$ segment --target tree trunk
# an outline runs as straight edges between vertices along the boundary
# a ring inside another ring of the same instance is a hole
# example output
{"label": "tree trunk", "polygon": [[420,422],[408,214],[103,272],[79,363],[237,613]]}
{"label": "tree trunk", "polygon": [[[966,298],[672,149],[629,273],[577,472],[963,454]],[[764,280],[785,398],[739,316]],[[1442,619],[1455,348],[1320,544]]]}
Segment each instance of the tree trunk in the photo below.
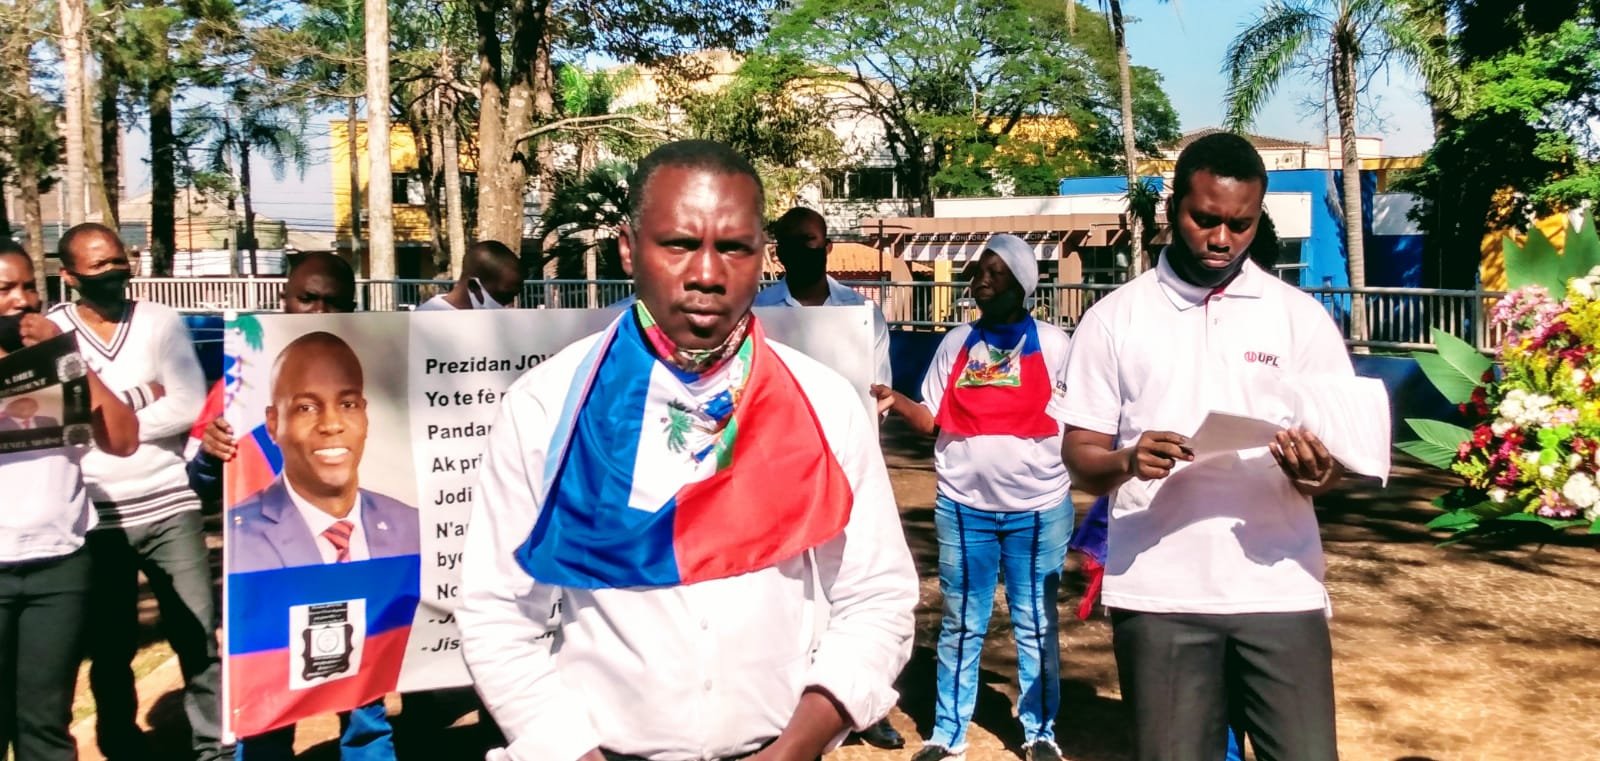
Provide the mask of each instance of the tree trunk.
{"label": "tree trunk", "polygon": [[441,137],[439,124],[437,91],[428,106],[424,122],[413,117],[408,119],[408,123],[414,134],[418,136],[418,170],[426,179],[424,186],[424,205],[428,218],[430,242],[436,275],[447,272],[449,266],[448,251],[445,245],[444,213],[439,195],[439,187],[441,183],[439,158]]}
{"label": "tree trunk", "polygon": [[12,180],[9,170],[5,165],[0,165],[0,236],[9,239],[13,239],[13,234],[5,189],[8,180]]}
{"label": "tree trunk", "polygon": [[[170,277],[175,249],[176,147],[173,119],[172,100],[175,87],[169,59],[167,29],[152,36],[159,48],[154,54],[159,72],[148,84],[149,129],[151,149],[152,200],[150,221],[152,274],[158,277]],[[163,7],[162,0],[147,0],[147,7],[158,8]]]}
{"label": "tree trunk", "polygon": [[549,47],[546,40],[549,0],[519,0],[512,10],[513,28],[509,71],[502,76],[502,54],[498,28],[499,2],[479,2],[475,11],[480,75],[479,170],[478,222],[480,239],[498,240],[517,251],[521,251],[525,196],[528,178],[526,151],[519,138],[532,128],[539,101],[548,100]]}
{"label": "tree trunk", "polygon": [[44,232],[40,187],[40,177],[36,160],[31,159],[18,162],[17,183],[21,200],[24,225],[27,239],[26,248],[33,265],[38,292],[49,297],[48,284],[43,236]]}
{"label": "tree trunk", "polygon": [[64,81],[64,108],[65,167],[62,190],[65,201],[65,220],[70,226],[82,223],[85,217],[86,183],[85,113],[84,27],[86,19],[84,0],[59,0]]}
{"label": "tree trunk", "polygon": [[[1355,62],[1349,51],[1336,51],[1334,60],[1335,78],[1335,98],[1340,130],[1343,171],[1343,204],[1349,284],[1352,289],[1365,288],[1364,233],[1360,169],[1361,164],[1357,146],[1356,96],[1357,90]],[[1368,338],[1365,297],[1357,292],[1351,298],[1350,338],[1362,342]],[[1357,351],[1366,352],[1365,347],[1357,347]]]}
{"label": "tree trunk", "polygon": [[243,243],[248,253],[249,273],[252,277],[259,275],[257,256],[258,247],[255,228],[255,214],[253,206],[250,165],[250,147],[247,140],[240,139],[240,167],[239,172],[241,196],[244,214],[244,222]]}
{"label": "tree trunk", "polygon": [[370,277],[370,266],[363,266],[363,256],[361,213],[362,209],[357,129],[360,123],[358,119],[358,98],[350,98],[347,102],[347,142],[349,186],[350,225],[352,268],[363,277]]}
{"label": "tree trunk", "polygon": [[1110,0],[1109,7],[1118,63],[1121,112],[1121,126],[1126,165],[1127,189],[1130,201],[1128,216],[1131,242],[1128,275],[1130,280],[1145,271],[1144,233],[1142,219],[1132,211],[1131,200],[1139,181],[1137,162],[1138,156],[1135,137],[1135,127],[1132,103],[1130,61],[1126,43],[1124,18],[1119,0]]}
{"label": "tree trunk", "polygon": [[443,109],[440,116],[441,126],[440,130],[444,179],[451,277],[459,277],[463,267],[467,242],[465,227],[457,130],[452,99],[451,107]]}
{"label": "tree trunk", "polygon": [[104,206],[102,214],[103,222],[114,229],[118,228],[120,221],[120,109],[118,99],[118,82],[109,75],[101,80],[99,105],[101,182]]}
{"label": "tree trunk", "polygon": [[[97,216],[100,222],[116,229],[113,219],[115,213],[110,211],[110,196],[106,187],[102,164],[104,151],[101,141],[104,131],[100,122],[102,101],[102,78],[96,76],[92,68],[85,66],[83,91],[85,168],[85,182],[87,195],[86,216]],[[98,214],[92,213],[97,206],[99,210]]]}
{"label": "tree trunk", "polygon": [[[390,160],[390,110],[388,10],[387,0],[365,0],[365,42],[367,69],[366,91],[367,95],[368,195],[371,277],[376,280],[394,280],[396,273],[392,196],[392,178]],[[386,296],[378,296],[378,303],[368,307],[382,309],[391,306]]]}

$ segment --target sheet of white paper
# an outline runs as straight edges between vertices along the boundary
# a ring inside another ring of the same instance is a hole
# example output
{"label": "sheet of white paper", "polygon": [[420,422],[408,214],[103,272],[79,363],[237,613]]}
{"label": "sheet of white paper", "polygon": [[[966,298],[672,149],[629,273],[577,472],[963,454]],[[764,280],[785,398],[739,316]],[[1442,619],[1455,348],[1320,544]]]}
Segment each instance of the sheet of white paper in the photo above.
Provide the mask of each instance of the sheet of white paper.
{"label": "sheet of white paper", "polygon": [[1213,411],[1207,415],[1190,439],[1190,446],[1194,453],[1196,461],[1219,455],[1268,446],[1282,428],[1273,423],[1245,416]]}
{"label": "sheet of white paper", "polygon": [[1379,379],[1331,375],[1298,375],[1288,384],[1296,394],[1295,424],[1315,434],[1346,469],[1354,473],[1378,478],[1386,484],[1391,469],[1391,412],[1386,388]]}

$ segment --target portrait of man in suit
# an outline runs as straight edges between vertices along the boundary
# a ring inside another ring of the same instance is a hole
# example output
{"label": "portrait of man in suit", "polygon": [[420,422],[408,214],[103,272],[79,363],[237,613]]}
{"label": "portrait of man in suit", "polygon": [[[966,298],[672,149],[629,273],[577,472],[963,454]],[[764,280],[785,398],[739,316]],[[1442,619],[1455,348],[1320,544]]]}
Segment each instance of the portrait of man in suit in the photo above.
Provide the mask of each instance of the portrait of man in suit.
{"label": "portrait of man in suit", "polygon": [[8,400],[0,417],[0,431],[9,431],[28,430],[59,427],[60,423],[56,418],[38,414],[40,406],[38,401],[28,396],[19,396]]}
{"label": "portrait of man in suit", "polygon": [[403,502],[359,486],[359,469],[369,429],[362,365],[347,342],[327,332],[313,332],[295,339],[276,357],[271,374],[270,404],[266,410],[267,431],[284,455],[282,472],[271,485],[229,510],[232,531],[225,552],[228,573],[235,573],[416,554],[420,552],[419,511]]}

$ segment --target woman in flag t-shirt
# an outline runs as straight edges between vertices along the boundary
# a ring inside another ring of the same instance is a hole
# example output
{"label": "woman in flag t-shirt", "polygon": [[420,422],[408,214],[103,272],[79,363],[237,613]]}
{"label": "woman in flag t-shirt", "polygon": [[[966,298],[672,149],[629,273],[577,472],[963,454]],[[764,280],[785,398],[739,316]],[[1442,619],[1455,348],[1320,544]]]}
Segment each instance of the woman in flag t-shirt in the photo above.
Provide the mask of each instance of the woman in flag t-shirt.
{"label": "woman in flag t-shirt", "polygon": [[933,732],[913,761],[931,761],[962,756],[979,686],[979,660],[1002,568],[1018,651],[1019,707],[1029,761],[1056,761],[1062,757],[1054,742],[1054,720],[1059,704],[1059,643],[1057,589],[1074,518],[1067,473],[1059,455],[1063,426],[1045,411],[1054,394],[1063,394],[1069,339],[1060,328],[1034,320],[1024,305],[1038,283],[1037,263],[1032,248],[1018,237],[1001,233],[990,238],[974,268],[970,291],[981,312],[979,321],[953,329],[942,342],[924,381],[920,404],[882,385],[872,389],[881,406],[894,410],[924,435],[937,435],[935,458],[937,489],[935,512],[944,608],[938,651],[936,715]]}

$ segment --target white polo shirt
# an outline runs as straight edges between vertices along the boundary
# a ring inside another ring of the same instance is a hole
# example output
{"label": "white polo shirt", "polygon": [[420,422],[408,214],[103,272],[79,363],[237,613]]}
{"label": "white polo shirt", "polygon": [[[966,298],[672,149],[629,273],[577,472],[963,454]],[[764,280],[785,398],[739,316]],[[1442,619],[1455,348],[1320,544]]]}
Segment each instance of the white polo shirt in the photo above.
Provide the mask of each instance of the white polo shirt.
{"label": "white polo shirt", "polygon": [[[1006,435],[957,436],[941,429],[937,436],[934,453],[937,492],[954,502],[976,509],[998,512],[1042,511],[1062,505],[1070,490],[1069,476],[1061,458],[1062,427],[1056,433],[1050,437],[1028,438]],[[963,345],[973,329],[968,324],[953,328],[940,343],[922,384],[922,405],[937,418],[949,380]],[[1037,325],[1041,353],[1050,377],[1053,405],[1064,393],[1070,339],[1059,327],[1039,321]]]}
{"label": "white polo shirt", "polygon": [[[1068,425],[1115,436],[1118,448],[1132,444],[1147,430],[1192,434],[1210,410],[1277,419],[1285,415],[1283,400],[1272,392],[1300,373],[1355,374],[1339,331],[1318,301],[1249,264],[1220,294],[1181,281],[1163,256],[1158,267],[1111,293],[1087,312],[1073,337],[1065,394],[1052,400],[1051,413]],[[1298,493],[1265,448],[1178,466],[1165,480],[1127,482],[1113,493],[1103,600],[1107,606],[1137,611],[1223,614],[1310,611],[1327,607],[1319,529],[1310,499]]]}

